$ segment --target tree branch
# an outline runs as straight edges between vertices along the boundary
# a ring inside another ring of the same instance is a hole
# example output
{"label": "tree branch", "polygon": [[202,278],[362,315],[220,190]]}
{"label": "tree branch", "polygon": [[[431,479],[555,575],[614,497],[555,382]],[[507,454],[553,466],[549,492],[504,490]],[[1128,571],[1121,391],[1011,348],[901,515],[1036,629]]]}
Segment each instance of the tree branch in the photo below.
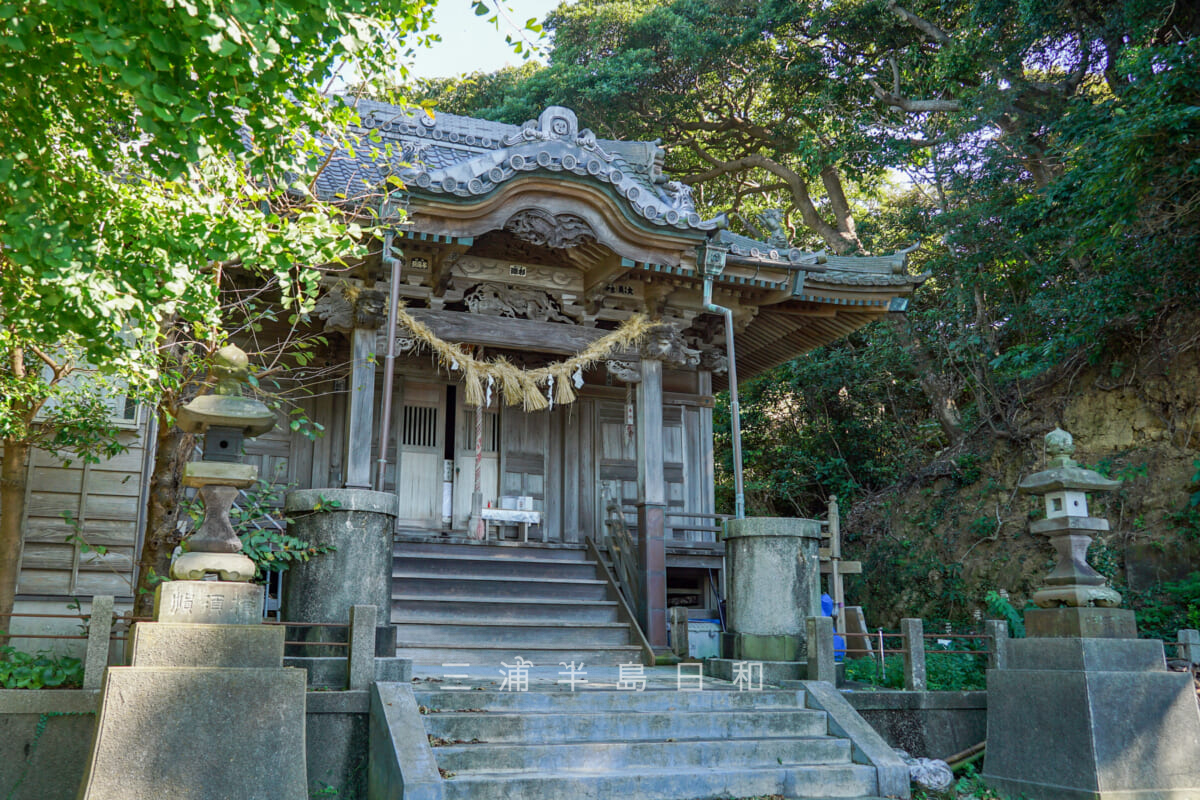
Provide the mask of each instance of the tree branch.
{"label": "tree branch", "polygon": [[962,110],[962,103],[957,100],[932,99],[916,100],[902,96],[886,90],[873,78],[866,78],[867,82],[871,87],[877,98],[891,107],[906,113],[955,112]]}
{"label": "tree branch", "polygon": [[803,178],[796,172],[779,163],[760,154],[751,154],[729,161],[718,161],[708,153],[700,153],[709,162],[716,162],[712,168],[704,172],[683,176],[683,182],[691,184],[701,183],[722,176],[754,169],[763,169],[780,178],[787,186],[806,226],[818,234],[835,253],[844,254],[857,248],[859,243],[853,233],[839,230],[822,218],[813,201]]}
{"label": "tree branch", "polygon": [[53,384],[58,382],[72,371],[69,364],[63,363],[59,363],[50,358],[44,351],[35,344],[29,342],[28,347],[44,364],[50,368],[54,376],[50,383]]}
{"label": "tree branch", "polygon": [[852,212],[837,168],[831,165],[822,169],[820,176],[830,202],[838,230],[843,236],[857,241],[856,227]]}
{"label": "tree branch", "polygon": [[888,0],[887,7],[898,17],[939,43],[945,45],[951,44],[952,39],[944,30],[930,22],[921,18],[898,5],[897,0]]}

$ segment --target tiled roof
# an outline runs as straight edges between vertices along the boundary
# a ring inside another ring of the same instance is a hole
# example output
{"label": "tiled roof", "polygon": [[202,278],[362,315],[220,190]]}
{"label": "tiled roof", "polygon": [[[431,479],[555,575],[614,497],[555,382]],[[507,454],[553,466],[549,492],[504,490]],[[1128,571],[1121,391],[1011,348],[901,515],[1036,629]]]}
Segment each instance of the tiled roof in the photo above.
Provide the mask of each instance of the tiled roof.
{"label": "tiled roof", "polygon": [[379,190],[390,173],[399,176],[413,193],[467,197],[485,195],[517,175],[540,170],[570,173],[610,184],[642,218],[653,224],[683,230],[707,230],[716,227],[715,222],[703,222],[695,209],[690,188],[661,174],[662,151],[656,142],[621,142],[597,139],[589,130],[579,130],[575,113],[557,105],[546,109],[539,118],[518,126],[441,113],[432,114],[364,100],[356,104],[362,124],[351,131],[356,141],[352,151],[342,148],[335,152],[317,182],[318,193],[327,198],[352,198]]}
{"label": "tiled roof", "polygon": [[317,182],[317,192],[328,199],[353,198],[378,193],[389,175],[396,174],[412,194],[466,198],[484,196],[518,175],[538,171],[570,173],[610,184],[646,222],[683,231],[705,231],[733,255],[766,266],[790,268],[821,265],[826,269],[807,273],[810,284],[907,287],[921,283],[926,277],[905,274],[906,252],[877,257],[839,256],[781,245],[784,236],[777,230],[769,243],[718,228],[718,220],[702,220],[695,208],[690,187],[667,178],[661,171],[663,152],[656,142],[628,142],[598,139],[587,129],[580,130],[575,112],[563,107],[550,106],[536,119],[519,126],[444,113],[432,113],[360,99],[356,103],[361,124],[352,129],[353,150],[342,148],[333,154]]}

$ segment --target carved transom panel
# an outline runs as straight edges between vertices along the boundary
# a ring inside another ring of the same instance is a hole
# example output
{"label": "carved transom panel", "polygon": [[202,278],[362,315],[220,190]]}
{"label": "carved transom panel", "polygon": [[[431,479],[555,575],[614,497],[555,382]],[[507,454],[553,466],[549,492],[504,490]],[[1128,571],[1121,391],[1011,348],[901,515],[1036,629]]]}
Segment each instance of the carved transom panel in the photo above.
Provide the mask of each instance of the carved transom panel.
{"label": "carved transom panel", "polygon": [[509,285],[481,284],[475,287],[464,296],[464,301],[471,313],[494,316],[570,323],[573,321],[559,312],[558,305],[547,293],[529,289],[519,289]]}
{"label": "carved transom panel", "polygon": [[575,214],[565,213],[556,215],[541,209],[526,209],[511,216],[503,228],[518,238],[537,246],[546,246],[558,249],[567,249],[598,240],[596,234],[587,221]]}

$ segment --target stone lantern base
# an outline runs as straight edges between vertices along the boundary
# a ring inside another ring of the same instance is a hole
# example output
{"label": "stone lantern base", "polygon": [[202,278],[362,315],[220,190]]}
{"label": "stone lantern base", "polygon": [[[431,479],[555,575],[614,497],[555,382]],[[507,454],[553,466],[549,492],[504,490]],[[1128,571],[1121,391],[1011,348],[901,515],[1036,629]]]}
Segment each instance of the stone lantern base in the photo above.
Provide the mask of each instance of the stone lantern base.
{"label": "stone lantern base", "polygon": [[1137,639],[1136,617],[1134,612],[1128,609],[1088,607],[1062,607],[1058,608],[1030,609],[1025,612],[1026,634],[1029,638],[1090,638]]}
{"label": "stone lantern base", "polygon": [[156,595],[156,622],[134,624],[129,645],[131,666],[107,668],[101,688],[95,734],[79,797],[83,800],[209,800],[213,798],[245,798],[249,800],[307,800],[305,739],[306,671],[283,666],[285,628],[261,624],[262,587],[239,583],[211,581],[178,581],[162,584]]}
{"label": "stone lantern base", "polygon": [[[1006,795],[1049,800],[1141,800],[1200,797],[1200,717],[1191,675],[1166,671],[1162,641],[1112,637],[1127,627],[1133,612],[1093,608],[1061,608],[1026,612],[1027,630],[1035,637],[1007,641],[1004,668],[988,670],[987,752],[983,770],[984,781]],[[1037,636],[1041,631],[1060,632],[1058,636]]]}

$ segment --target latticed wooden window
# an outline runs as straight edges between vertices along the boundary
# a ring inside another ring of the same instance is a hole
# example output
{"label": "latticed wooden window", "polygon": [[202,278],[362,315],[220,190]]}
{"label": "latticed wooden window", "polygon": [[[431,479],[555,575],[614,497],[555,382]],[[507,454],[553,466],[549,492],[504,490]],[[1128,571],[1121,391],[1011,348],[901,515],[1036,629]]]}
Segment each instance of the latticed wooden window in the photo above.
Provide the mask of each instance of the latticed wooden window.
{"label": "latticed wooden window", "polygon": [[401,439],[402,447],[436,448],[438,444],[438,408],[429,406],[405,405],[403,409],[403,417]]}

